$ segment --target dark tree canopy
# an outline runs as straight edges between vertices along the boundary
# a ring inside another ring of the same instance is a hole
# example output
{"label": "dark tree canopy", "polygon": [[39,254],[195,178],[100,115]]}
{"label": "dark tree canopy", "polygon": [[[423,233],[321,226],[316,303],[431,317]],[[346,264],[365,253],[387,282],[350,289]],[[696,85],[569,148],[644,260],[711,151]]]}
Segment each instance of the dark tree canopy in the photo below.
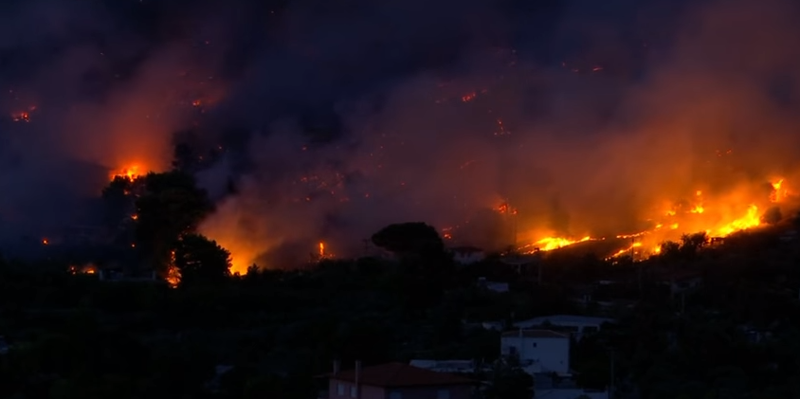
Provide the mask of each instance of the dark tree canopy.
{"label": "dark tree canopy", "polygon": [[443,252],[444,248],[444,244],[435,228],[427,224],[420,222],[415,222],[411,223],[393,224],[380,230],[372,236],[372,241],[374,245],[397,254],[421,254]]}
{"label": "dark tree canopy", "polygon": [[158,268],[163,268],[168,261],[170,252],[175,246],[177,240],[184,235],[194,233],[198,225],[214,208],[205,191],[197,187],[193,176],[179,171],[173,171],[164,173],[150,173],[144,179],[144,192],[136,201],[136,212],[138,216],[136,228],[136,234],[137,244]]}
{"label": "dark tree canopy", "polygon": [[490,376],[490,384],[485,393],[485,399],[529,399],[533,396],[533,377],[529,374],[519,367],[518,361],[512,360],[508,362],[502,361],[498,361],[495,365]]}
{"label": "dark tree canopy", "polygon": [[218,245],[216,241],[211,240],[199,234],[187,234],[180,239],[175,250],[175,265],[181,273],[181,284],[197,282],[215,282],[223,280],[230,275],[231,259],[229,251]]}

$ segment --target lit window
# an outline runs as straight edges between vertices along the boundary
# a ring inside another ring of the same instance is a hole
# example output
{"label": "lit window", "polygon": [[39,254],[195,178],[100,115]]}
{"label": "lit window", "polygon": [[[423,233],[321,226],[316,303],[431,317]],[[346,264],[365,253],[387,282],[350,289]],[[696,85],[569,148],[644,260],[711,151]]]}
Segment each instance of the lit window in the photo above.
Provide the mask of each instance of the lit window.
{"label": "lit window", "polygon": [[390,392],[389,399],[402,399],[403,397],[401,392],[397,391]]}
{"label": "lit window", "polygon": [[337,392],[339,396],[344,396],[345,392],[345,388],[343,384],[339,383],[337,387]]}
{"label": "lit window", "polygon": [[442,389],[438,390],[436,399],[450,399],[450,391],[446,389]]}

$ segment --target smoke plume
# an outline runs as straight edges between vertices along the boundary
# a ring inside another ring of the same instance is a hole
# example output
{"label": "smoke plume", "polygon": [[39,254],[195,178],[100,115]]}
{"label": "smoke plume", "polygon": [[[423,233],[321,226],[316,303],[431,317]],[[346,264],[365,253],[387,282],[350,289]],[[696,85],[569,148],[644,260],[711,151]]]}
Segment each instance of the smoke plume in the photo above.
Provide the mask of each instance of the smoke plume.
{"label": "smoke plume", "polygon": [[[153,170],[168,168],[173,132],[190,129],[226,151],[224,158],[197,176],[218,202],[218,211],[202,224],[201,231],[232,251],[237,271],[254,262],[264,267],[284,267],[303,261],[324,241],[328,252],[347,257],[362,253],[365,239],[386,224],[421,220],[453,233],[453,242],[494,248],[547,236],[598,237],[639,231],[672,204],[694,200],[697,192],[716,206],[705,221],[714,224],[742,213],[774,178],[785,178],[789,188],[800,170],[795,154],[799,49],[791,43],[798,33],[795,7],[789,0],[694,2],[654,1],[572,2],[458,1],[235,2],[237,6],[215,2],[112,5],[80,10],[53,0],[18,4],[5,37],[25,37],[21,42],[0,43],[0,50],[27,60],[11,62],[3,83],[13,91],[3,103],[12,114],[36,106],[28,122],[10,123],[2,140],[0,184],[9,194],[0,209],[37,205],[26,198],[45,198],[45,188],[86,196],[102,187],[67,162],[81,161],[111,170],[136,163]],[[31,29],[28,21],[44,9],[44,29]],[[503,204],[516,214],[492,211]]]}

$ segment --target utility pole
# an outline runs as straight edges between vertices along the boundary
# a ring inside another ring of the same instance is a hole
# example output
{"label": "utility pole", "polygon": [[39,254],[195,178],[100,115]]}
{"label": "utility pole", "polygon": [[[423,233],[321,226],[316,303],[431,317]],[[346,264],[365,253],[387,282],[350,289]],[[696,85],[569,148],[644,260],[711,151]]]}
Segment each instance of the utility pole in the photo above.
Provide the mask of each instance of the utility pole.
{"label": "utility pole", "polygon": [[631,253],[632,261],[637,268],[638,280],[638,285],[640,296],[640,300],[643,296],[643,273],[642,264],[640,261],[637,267],[635,257],[635,249],[636,237],[633,237],[632,240]]}
{"label": "utility pole", "polygon": [[540,250],[538,247],[534,249],[535,260],[537,264],[537,277],[538,285],[541,286],[542,284],[542,262],[541,257]]}
{"label": "utility pole", "polygon": [[610,352],[610,373],[609,390],[608,395],[609,399],[614,399],[616,395],[615,394],[615,355],[613,349]]}

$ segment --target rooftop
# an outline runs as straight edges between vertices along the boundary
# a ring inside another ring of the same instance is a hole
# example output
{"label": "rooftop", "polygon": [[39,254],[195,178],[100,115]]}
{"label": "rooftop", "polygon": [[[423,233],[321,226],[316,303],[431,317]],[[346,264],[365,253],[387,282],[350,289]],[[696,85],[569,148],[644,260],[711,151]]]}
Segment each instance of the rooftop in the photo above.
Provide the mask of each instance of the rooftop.
{"label": "rooftop", "polygon": [[561,333],[549,330],[517,330],[515,331],[509,331],[502,333],[502,337],[514,337],[535,338],[547,338],[568,339],[569,336]]}
{"label": "rooftop", "polygon": [[556,325],[563,324],[594,324],[613,323],[615,320],[608,318],[574,315],[552,315],[550,316],[544,316],[513,323],[516,325],[539,325],[547,323]]}
{"label": "rooftop", "polygon": [[[475,385],[474,381],[467,378],[451,374],[432,371],[402,363],[386,363],[385,364],[362,368],[359,377],[359,383],[364,385],[388,388],[426,386],[465,385]],[[336,374],[332,373],[324,375],[330,378],[343,381],[354,382],[356,373],[355,370],[346,370]]]}
{"label": "rooftop", "polygon": [[480,253],[484,252],[481,249],[473,246],[462,246],[458,247],[454,247],[450,249],[452,250],[450,251],[462,254]]}

